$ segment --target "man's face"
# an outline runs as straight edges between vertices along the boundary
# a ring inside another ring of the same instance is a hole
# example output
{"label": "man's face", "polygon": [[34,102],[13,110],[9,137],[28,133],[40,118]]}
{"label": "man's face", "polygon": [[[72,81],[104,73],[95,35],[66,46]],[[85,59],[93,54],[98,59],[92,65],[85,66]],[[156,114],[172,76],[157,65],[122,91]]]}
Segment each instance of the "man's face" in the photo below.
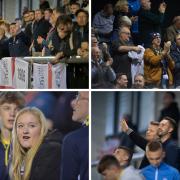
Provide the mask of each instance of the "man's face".
{"label": "man's face", "polygon": [[30,11],[29,16],[30,21],[33,21],[35,17],[35,16],[34,12],[31,12]]}
{"label": "man's face", "polygon": [[78,25],[83,27],[84,25],[85,27],[88,22],[88,17],[87,16],[84,12],[80,12],[80,14],[79,12],[76,18],[76,22],[77,20]]}
{"label": "man's face", "polygon": [[15,118],[16,115],[19,110],[19,108],[16,104],[12,103],[2,103],[4,104],[0,105],[0,121],[3,128],[10,130],[12,130]]}
{"label": "man's face", "polygon": [[120,34],[120,39],[123,41],[129,41],[129,40],[131,36],[130,30],[127,28],[123,28],[121,33]]}
{"label": "man's face", "polygon": [[118,80],[118,84],[119,84],[121,88],[127,88],[128,80],[126,75],[122,75]]}
{"label": "man's face", "polygon": [[35,11],[35,19],[38,21],[42,19],[43,17],[43,15],[41,11]]}
{"label": "man's face", "polygon": [[26,14],[25,13],[23,17],[25,22],[29,22],[30,20],[30,15],[31,14],[27,13]]}
{"label": "man's face", "polygon": [[157,140],[158,136],[158,130],[159,126],[158,125],[154,125],[150,124],[146,132],[146,140],[150,141]]}
{"label": "man's face", "polygon": [[107,16],[111,16],[113,13],[113,8],[112,4],[107,4],[104,10]]}
{"label": "man's face", "polygon": [[44,15],[45,20],[49,21],[52,14],[47,10],[45,10]]}
{"label": "man's face", "polygon": [[159,166],[163,159],[165,154],[162,150],[163,149],[160,149],[154,152],[148,151],[146,153],[147,159],[148,157],[149,162],[152,166],[157,167]]}
{"label": "man's face", "polygon": [[141,76],[136,76],[134,82],[135,87],[139,89],[145,88],[144,87],[144,78]]}
{"label": "man's face", "polygon": [[120,173],[119,172],[118,168],[114,166],[110,166],[110,167],[106,169],[102,172],[103,178],[105,180],[117,180]]}
{"label": "man's face", "polygon": [[161,138],[162,137],[172,132],[173,130],[173,129],[170,124],[168,120],[164,119],[160,122],[158,130],[158,134]]}
{"label": "man's face", "polygon": [[12,24],[14,25],[10,25],[10,32],[12,36],[16,36],[17,32],[17,29],[16,24]]}
{"label": "man's face", "polygon": [[76,4],[72,4],[70,7],[70,9],[71,13],[75,15],[75,13],[81,8]]}
{"label": "man's face", "polygon": [[96,48],[93,48],[92,51],[92,59],[95,61],[99,61],[101,55],[100,50],[97,46]]}
{"label": "man's face", "polygon": [[85,120],[86,120],[86,119],[89,114],[89,93],[87,92],[79,92],[78,96],[71,102],[71,104],[73,111],[72,119],[73,121],[82,122]]}
{"label": "man's face", "polygon": [[161,38],[159,37],[155,37],[157,38],[153,39],[152,44],[157,45],[155,46],[160,46],[161,42]]}
{"label": "man's face", "polygon": [[146,10],[150,10],[151,8],[151,4],[150,0],[141,0],[141,3],[142,7]]}
{"label": "man's face", "polygon": [[127,165],[128,157],[129,159],[127,152],[123,149],[118,148],[118,149],[115,150],[114,155],[119,162],[121,167],[122,166]]}

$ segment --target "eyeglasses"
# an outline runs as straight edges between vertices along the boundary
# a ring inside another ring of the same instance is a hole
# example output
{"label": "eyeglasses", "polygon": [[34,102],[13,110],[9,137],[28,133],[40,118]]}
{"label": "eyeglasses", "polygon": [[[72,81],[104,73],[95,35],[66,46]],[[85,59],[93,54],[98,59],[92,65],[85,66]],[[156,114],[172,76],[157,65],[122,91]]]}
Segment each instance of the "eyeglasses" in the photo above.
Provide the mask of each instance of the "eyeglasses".
{"label": "eyeglasses", "polygon": [[126,34],[127,35],[131,35],[131,33],[129,32],[120,32]]}
{"label": "eyeglasses", "polygon": [[86,100],[89,101],[89,98],[83,97],[82,98],[79,94],[75,96],[77,97],[75,98],[76,102],[78,102],[82,100]]}

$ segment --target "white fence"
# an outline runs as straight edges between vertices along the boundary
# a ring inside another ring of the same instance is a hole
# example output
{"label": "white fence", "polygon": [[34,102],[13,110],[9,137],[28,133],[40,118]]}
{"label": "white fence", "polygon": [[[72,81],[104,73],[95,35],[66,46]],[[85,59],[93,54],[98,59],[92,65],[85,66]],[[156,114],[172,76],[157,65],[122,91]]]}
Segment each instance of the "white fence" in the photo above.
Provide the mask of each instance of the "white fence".
{"label": "white fence", "polygon": [[65,89],[67,88],[66,81],[66,67],[67,63],[88,63],[88,60],[84,60],[78,57],[65,58],[61,60],[61,63],[55,64],[56,65],[51,64],[51,60],[55,58],[53,57],[32,57],[16,58],[8,57],[0,60],[0,88],[25,89],[29,89],[27,88],[34,89]]}

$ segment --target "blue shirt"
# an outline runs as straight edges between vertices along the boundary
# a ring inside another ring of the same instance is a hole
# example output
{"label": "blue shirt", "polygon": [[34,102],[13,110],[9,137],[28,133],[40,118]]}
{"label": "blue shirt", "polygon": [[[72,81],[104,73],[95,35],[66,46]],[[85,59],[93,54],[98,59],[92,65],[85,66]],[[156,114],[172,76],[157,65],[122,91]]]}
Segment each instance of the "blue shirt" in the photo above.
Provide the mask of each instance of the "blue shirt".
{"label": "blue shirt", "polygon": [[165,163],[161,163],[159,167],[155,167],[151,165],[148,166],[142,169],[141,171],[146,180],[180,180],[180,175],[177,169],[176,169],[171,166],[170,166]]}

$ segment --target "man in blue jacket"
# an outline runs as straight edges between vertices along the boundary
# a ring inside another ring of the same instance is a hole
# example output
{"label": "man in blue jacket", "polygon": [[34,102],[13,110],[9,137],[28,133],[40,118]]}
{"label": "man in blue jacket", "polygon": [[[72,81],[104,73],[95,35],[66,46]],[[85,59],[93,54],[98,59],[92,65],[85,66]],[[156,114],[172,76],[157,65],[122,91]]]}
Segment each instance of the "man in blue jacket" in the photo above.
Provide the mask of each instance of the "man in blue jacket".
{"label": "man in blue jacket", "polygon": [[81,128],[66,135],[63,141],[62,153],[61,176],[60,180],[88,180],[89,174],[89,158],[88,160],[89,154],[89,145],[88,147],[89,141],[89,129],[88,125],[89,105],[89,95],[88,91],[84,92],[83,91],[78,94],[77,98],[73,100],[71,104],[73,109],[73,111],[72,120],[76,122],[82,123],[82,127]]}
{"label": "man in blue jacket", "polygon": [[9,157],[8,158],[10,147],[11,137],[11,133],[13,128],[13,124],[15,119],[15,117],[18,111],[24,106],[25,102],[22,93],[18,92],[1,92],[0,95],[0,180],[4,180],[6,179],[8,175],[8,171],[7,169]]}
{"label": "man in blue jacket", "polygon": [[153,141],[149,143],[148,143],[146,147],[146,155],[149,161],[150,165],[142,169],[142,173],[146,179],[147,180],[180,180],[180,175],[178,171],[178,170],[167,164],[163,162],[163,158],[165,157],[165,153],[163,150],[162,144],[158,141]]}

